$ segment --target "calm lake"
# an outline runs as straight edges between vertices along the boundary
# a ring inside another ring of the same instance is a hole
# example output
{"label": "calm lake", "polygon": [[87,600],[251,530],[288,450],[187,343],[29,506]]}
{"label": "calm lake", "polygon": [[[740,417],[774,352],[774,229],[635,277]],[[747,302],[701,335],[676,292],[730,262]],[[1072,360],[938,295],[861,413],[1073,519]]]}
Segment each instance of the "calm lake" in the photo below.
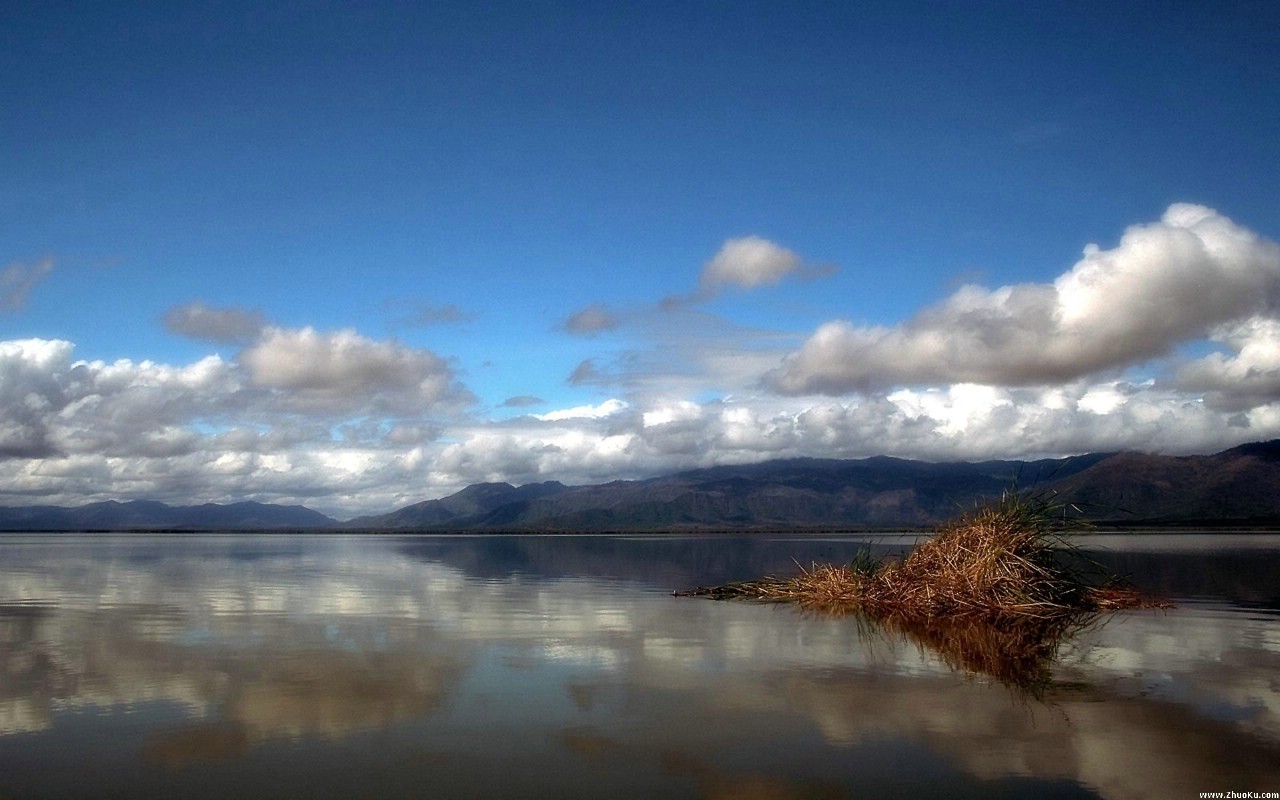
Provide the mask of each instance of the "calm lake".
{"label": "calm lake", "polygon": [[[867,540],[855,537],[72,535],[0,535],[0,798],[127,797],[548,797],[669,798],[903,797],[1198,798],[1201,791],[1280,792],[1280,537],[1260,535],[1092,536],[1078,540],[1096,558],[1145,589],[1177,600],[1176,610],[1114,613],[1048,644],[1025,666],[981,648],[972,653],[851,618],[830,618],[784,606],[670,597],[671,590],[796,571],[796,562],[848,561]],[[876,537],[877,550],[902,549],[911,540]]]}

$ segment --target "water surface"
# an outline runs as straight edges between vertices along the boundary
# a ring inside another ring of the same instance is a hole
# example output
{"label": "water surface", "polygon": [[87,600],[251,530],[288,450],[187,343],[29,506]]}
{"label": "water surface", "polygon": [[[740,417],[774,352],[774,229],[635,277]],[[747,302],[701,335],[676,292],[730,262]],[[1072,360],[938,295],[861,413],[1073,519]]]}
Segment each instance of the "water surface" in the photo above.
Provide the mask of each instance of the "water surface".
{"label": "water surface", "polygon": [[[1030,692],[1001,676],[952,667],[957,661],[903,634],[778,606],[671,598],[672,589],[796,571],[796,563],[847,560],[866,542],[854,537],[4,535],[0,537],[0,797],[923,797],[1196,797],[1202,791],[1280,791],[1280,538],[1264,536],[1119,536],[1082,539],[1088,551],[1147,590],[1179,599],[1177,610],[1113,614],[1057,645],[1045,681]],[[877,551],[901,550],[912,540],[879,537]]]}

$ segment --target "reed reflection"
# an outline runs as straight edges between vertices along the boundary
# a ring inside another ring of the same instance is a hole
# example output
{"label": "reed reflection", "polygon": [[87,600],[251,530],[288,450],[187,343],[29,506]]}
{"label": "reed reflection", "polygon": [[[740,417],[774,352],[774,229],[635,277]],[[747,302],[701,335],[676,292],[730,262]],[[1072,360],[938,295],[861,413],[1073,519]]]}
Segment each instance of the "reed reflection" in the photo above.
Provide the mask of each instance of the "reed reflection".
{"label": "reed reflection", "polygon": [[1054,669],[1059,651],[1079,634],[1098,624],[1100,615],[1088,612],[1066,613],[1048,617],[1004,617],[989,619],[967,617],[926,619],[902,616],[873,616],[837,607],[805,607],[809,612],[821,615],[852,618],[864,640],[873,637],[890,638],[912,643],[934,654],[950,668],[967,674],[987,676],[1028,696],[1039,699],[1055,684]]}

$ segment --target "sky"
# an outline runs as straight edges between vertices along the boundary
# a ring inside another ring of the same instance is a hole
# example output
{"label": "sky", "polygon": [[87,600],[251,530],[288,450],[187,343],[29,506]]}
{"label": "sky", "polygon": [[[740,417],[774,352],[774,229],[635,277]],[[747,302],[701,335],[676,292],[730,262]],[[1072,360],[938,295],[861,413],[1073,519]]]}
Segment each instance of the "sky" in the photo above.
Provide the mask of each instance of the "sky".
{"label": "sky", "polygon": [[79,504],[104,500],[301,503],[339,517],[384,512],[483,481],[592,483],[775,458],[892,456],[932,460],[1018,459],[1123,450],[1171,454],[1207,453],[1280,434],[1280,3],[826,2],[45,3],[0,3],[0,505]]}

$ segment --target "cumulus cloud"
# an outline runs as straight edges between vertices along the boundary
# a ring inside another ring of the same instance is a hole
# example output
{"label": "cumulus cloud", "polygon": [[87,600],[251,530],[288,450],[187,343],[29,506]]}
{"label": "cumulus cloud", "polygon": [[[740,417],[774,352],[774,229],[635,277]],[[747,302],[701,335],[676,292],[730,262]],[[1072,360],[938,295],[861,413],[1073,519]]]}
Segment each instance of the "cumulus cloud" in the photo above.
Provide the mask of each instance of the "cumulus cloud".
{"label": "cumulus cloud", "polygon": [[619,317],[602,304],[593,304],[569,316],[562,326],[564,330],[572,334],[590,336],[606,331],[616,329],[620,323]]}
{"label": "cumulus cloud", "polygon": [[66,364],[73,349],[71,343],[62,340],[25,340],[0,342],[0,458],[41,458],[55,455],[57,451],[44,420],[52,413],[58,412],[66,403],[64,391],[52,375],[59,367]]}
{"label": "cumulus cloud", "polygon": [[[379,508],[410,490],[421,493],[424,474],[406,452],[428,445],[444,431],[442,424],[469,396],[443,361],[424,351],[341,332],[333,334],[275,329],[250,351],[254,365],[213,355],[183,366],[121,360],[112,362],[75,360],[72,342],[35,339],[0,342],[0,503],[31,502],[74,504],[107,499],[155,499],[173,502],[225,502],[248,499],[276,502],[316,502],[322,510]],[[276,364],[291,354],[298,362],[290,371]],[[359,370],[349,365],[355,359],[365,362]]]}
{"label": "cumulus cloud", "polygon": [[227,364],[214,355],[182,368],[146,362],[117,361],[113,363],[73,361],[74,345],[63,340],[29,340],[0,342],[0,454],[7,458],[170,456],[188,452],[194,441],[181,423],[218,413],[220,405],[237,392],[237,384]]}
{"label": "cumulus cloud", "polygon": [[471,395],[457,383],[452,369],[445,360],[428,350],[408,347],[392,341],[374,341],[349,330],[326,333],[309,327],[298,329],[268,328],[259,341],[242,352],[240,359],[255,386],[282,391],[294,407],[315,410],[350,411],[361,408],[371,413],[420,413],[440,405],[460,405],[471,401]]}
{"label": "cumulus cloud", "polygon": [[9,312],[16,311],[24,307],[32,288],[40,282],[52,271],[54,263],[52,258],[46,257],[33,264],[27,264],[12,262],[0,271],[0,311]]}
{"label": "cumulus cloud", "polygon": [[727,239],[714,256],[704,264],[699,278],[698,289],[691,294],[669,296],[662,301],[662,307],[671,310],[712,299],[728,287],[751,289],[776,284],[791,275],[810,278],[825,276],[835,271],[835,265],[810,266],[794,251],[758,236]]}
{"label": "cumulus cloud", "polygon": [[1256,317],[1224,326],[1214,332],[1213,338],[1230,348],[1233,354],[1214,353],[1185,365],[1177,372],[1175,384],[1184,391],[1207,392],[1207,401],[1221,408],[1240,410],[1280,401],[1280,320],[1264,317]]}
{"label": "cumulus cloud", "polygon": [[1204,336],[1225,324],[1273,314],[1280,308],[1280,246],[1239,226],[1212,209],[1182,203],[1170,207],[1159,222],[1128,228],[1115,249],[1086,246],[1083,258],[1051,284],[1022,284],[991,289],[966,285],[943,302],[894,327],[859,326],[843,320],[823,325],[765,381],[780,393],[837,395],[909,385],[964,382],[1019,386],[1063,382],[1167,355],[1177,344]]}
{"label": "cumulus cloud", "polygon": [[263,330],[266,323],[261,311],[254,309],[228,308],[212,308],[198,301],[168,309],[163,318],[163,324],[169,331],[189,338],[232,344],[241,344],[253,341]]}
{"label": "cumulus cloud", "polygon": [[799,269],[802,262],[800,257],[790,250],[758,236],[728,239],[713,257],[704,265],[700,279],[701,286],[716,290],[729,285],[748,288],[778,283],[787,275]]}

